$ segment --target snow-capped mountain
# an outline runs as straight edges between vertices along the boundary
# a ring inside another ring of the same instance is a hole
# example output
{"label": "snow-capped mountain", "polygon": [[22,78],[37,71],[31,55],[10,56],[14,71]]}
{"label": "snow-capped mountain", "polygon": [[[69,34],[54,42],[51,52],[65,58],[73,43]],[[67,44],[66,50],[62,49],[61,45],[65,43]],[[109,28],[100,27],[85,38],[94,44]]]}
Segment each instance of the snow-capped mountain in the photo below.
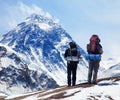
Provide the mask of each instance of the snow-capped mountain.
{"label": "snow-capped mountain", "polygon": [[[47,76],[46,77],[47,79],[53,81],[53,87],[55,87],[58,85],[65,85],[66,83],[66,76],[67,78],[66,71],[66,62],[64,59],[63,55],[65,51],[68,46],[69,41],[73,41],[69,34],[57,23],[53,21],[55,20],[39,15],[34,14],[29,17],[23,22],[19,24],[18,24],[16,28],[12,30],[7,33],[2,35],[0,39],[0,44],[4,45],[5,47],[2,48],[8,47],[15,52],[16,57],[20,60],[19,64],[20,66],[21,62],[25,64],[22,65],[26,66],[28,71],[27,72],[29,77],[33,79],[35,78],[31,77],[31,76],[35,74],[37,77],[41,77],[38,75],[39,76],[36,75],[38,73],[40,73]],[[6,61],[5,63],[4,56],[2,59],[4,60],[1,60],[1,65],[2,71],[5,67],[6,66],[2,66],[8,62],[9,62],[7,67],[6,68],[15,68],[14,70],[10,69],[10,74],[13,71],[16,73],[10,75],[10,77],[14,77],[14,75],[18,78],[17,75],[19,71],[16,72],[16,70],[20,68],[20,69],[24,70],[26,69],[22,69],[22,67],[15,64],[13,64],[17,62],[16,61],[15,59],[8,59],[8,57],[7,55]],[[86,79],[87,71],[87,67],[85,62],[83,61],[81,61],[78,68],[77,79],[78,79],[77,82],[79,82]],[[85,53],[83,49],[79,47],[81,54],[83,54]],[[39,79],[34,82],[37,84],[39,84],[38,87],[42,85],[39,83],[40,82],[36,83]],[[18,80],[15,80],[15,82],[18,82]],[[36,71],[36,74],[35,73],[34,70]],[[23,82],[19,81],[22,83],[25,83]],[[36,88],[37,87],[33,88],[36,89]],[[31,74],[28,73],[33,73]]]}
{"label": "snow-capped mountain", "polygon": [[110,77],[120,76],[120,63],[117,64],[112,66],[108,69],[101,72],[99,77],[101,78]]}
{"label": "snow-capped mountain", "polygon": [[100,71],[99,74],[99,78],[111,77],[120,76],[120,58],[118,57],[116,58],[110,58],[107,60],[102,60],[101,63],[101,67],[105,68],[103,69],[105,70]]}
{"label": "snow-capped mountain", "polygon": [[54,88],[58,87],[57,83],[54,80],[43,73],[39,73],[38,71],[29,69],[27,65],[28,64],[26,64],[21,60],[19,56],[17,56],[15,52],[8,47],[5,47],[0,45],[0,92],[7,92],[5,93],[10,94],[23,93],[28,92],[36,90],[39,90]]}
{"label": "snow-capped mountain", "polygon": [[110,58],[106,60],[102,60],[101,62],[101,66],[106,69],[108,69],[112,66],[116,65],[116,64],[120,63],[120,57],[116,57],[118,58]]}

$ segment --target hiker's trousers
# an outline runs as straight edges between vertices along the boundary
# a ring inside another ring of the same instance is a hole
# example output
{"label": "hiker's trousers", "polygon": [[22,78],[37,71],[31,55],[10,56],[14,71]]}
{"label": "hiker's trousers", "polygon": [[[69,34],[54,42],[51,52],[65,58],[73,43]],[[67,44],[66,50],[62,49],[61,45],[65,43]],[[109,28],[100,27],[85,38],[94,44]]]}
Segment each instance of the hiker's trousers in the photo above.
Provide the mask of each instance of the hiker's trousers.
{"label": "hiker's trousers", "polygon": [[89,61],[89,65],[88,78],[88,82],[92,82],[90,81],[95,82],[96,82],[97,76],[98,71],[99,67],[100,60],[92,61],[93,60]]}
{"label": "hiker's trousers", "polygon": [[72,86],[70,85],[74,86],[76,83],[76,73],[77,67],[77,63],[70,63],[68,64],[67,65],[67,76],[68,86]]}

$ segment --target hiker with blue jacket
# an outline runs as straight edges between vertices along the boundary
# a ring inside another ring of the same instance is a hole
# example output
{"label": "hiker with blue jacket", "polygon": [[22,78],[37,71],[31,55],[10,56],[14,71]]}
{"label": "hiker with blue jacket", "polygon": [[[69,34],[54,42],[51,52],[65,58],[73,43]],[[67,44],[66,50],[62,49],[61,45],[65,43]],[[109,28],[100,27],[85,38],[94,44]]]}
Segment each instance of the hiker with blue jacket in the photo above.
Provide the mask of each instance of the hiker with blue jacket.
{"label": "hiker with blue jacket", "polygon": [[93,84],[97,84],[96,79],[97,79],[97,75],[99,67],[99,64],[101,59],[101,55],[103,52],[102,47],[100,43],[100,39],[99,39],[98,35],[92,35],[90,39],[90,43],[88,44],[87,45],[87,50],[88,54],[87,59],[89,60],[89,64],[88,77],[88,83],[91,84],[92,83]]}
{"label": "hiker with blue jacket", "polygon": [[68,86],[75,86],[76,84],[76,76],[77,66],[79,62],[80,54],[81,53],[77,50],[77,46],[76,43],[72,42],[70,42],[69,45],[69,47],[65,52],[64,56],[67,61],[67,80]]}

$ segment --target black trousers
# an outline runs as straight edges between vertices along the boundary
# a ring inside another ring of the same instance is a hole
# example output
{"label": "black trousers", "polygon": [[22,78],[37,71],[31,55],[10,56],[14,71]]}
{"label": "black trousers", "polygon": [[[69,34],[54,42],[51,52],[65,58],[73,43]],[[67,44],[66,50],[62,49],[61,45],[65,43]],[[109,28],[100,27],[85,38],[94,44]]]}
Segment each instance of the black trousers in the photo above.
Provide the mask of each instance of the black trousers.
{"label": "black trousers", "polygon": [[[88,78],[88,82],[92,82],[90,81],[96,82],[98,70],[99,68],[99,62],[101,61],[97,60],[99,61],[89,61],[89,65]],[[93,79],[92,80],[92,78],[93,78]]]}
{"label": "black trousers", "polygon": [[68,86],[72,86],[70,85],[74,86],[76,83],[76,73],[77,67],[77,63],[68,63],[67,66],[67,74]]}

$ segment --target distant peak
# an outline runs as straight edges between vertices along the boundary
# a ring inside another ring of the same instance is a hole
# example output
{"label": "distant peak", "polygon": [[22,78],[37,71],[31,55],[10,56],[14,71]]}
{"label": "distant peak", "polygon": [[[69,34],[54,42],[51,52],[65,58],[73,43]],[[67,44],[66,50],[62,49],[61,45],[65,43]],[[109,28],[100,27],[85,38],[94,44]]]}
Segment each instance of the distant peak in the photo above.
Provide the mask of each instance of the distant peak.
{"label": "distant peak", "polygon": [[47,16],[43,15],[39,14],[41,15],[37,14],[33,13],[33,14],[29,16],[26,20],[27,21],[33,21],[43,23],[41,22],[50,23],[57,24],[59,22],[55,20],[59,20],[57,19],[54,20],[49,14],[48,16],[46,15]]}
{"label": "distant peak", "polygon": [[42,15],[40,15],[33,13],[35,14],[30,15],[26,20],[28,21],[31,20],[35,21],[39,21],[39,22],[46,19],[48,20],[48,18]]}
{"label": "distant peak", "polygon": [[32,18],[36,19],[43,18],[43,17],[44,16],[40,15],[34,13],[29,17],[27,18]]}
{"label": "distant peak", "polygon": [[42,29],[47,31],[52,29],[54,27],[59,27],[59,24],[57,20],[55,18],[55,21],[52,17],[43,15],[39,15],[34,13],[35,14],[30,15],[25,21],[27,24],[32,23],[36,24]]}
{"label": "distant peak", "polygon": [[114,60],[114,58],[108,58],[109,62],[111,60]]}

